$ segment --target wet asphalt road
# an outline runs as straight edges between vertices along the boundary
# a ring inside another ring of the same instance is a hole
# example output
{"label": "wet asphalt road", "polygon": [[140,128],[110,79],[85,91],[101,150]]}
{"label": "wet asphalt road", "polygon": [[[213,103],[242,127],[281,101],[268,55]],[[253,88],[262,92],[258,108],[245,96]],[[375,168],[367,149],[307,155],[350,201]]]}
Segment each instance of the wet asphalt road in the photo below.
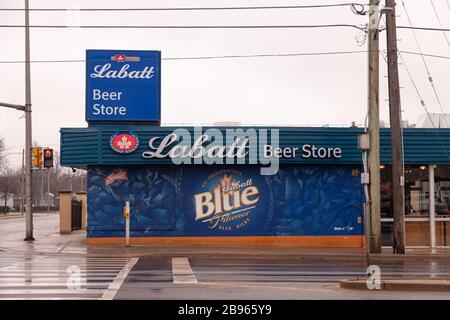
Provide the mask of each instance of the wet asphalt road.
{"label": "wet asphalt road", "polygon": [[[231,299],[235,300],[284,299],[288,300],[299,299],[450,299],[450,292],[406,292],[364,291],[344,289],[339,288],[339,281],[342,279],[366,276],[366,265],[361,262],[331,261],[285,261],[245,259],[217,259],[195,258],[188,259],[192,272],[196,279],[197,283],[174,283],[174,272],[171,259],[155,259],[151,257],[143,257],[133,268],[114,299],[181,299],[217,299],[224,300]],[[401,278],[425,278],[450,277],[450,262],[414,262],[381,264],[382,278],[392,277]]]}
{"label": "wet asphalt road", "polygon": [[[69,252],[66,243],[58,234],[58,220],[53,216],[37,216],[35,220],[35,236],[42,242],[31,244],[23,241],[24,231],[24,218],[0,219],[0,299],[97,299],[105,297],[117,299],[154,299],[158,300],[213,299],[253,300],[268,299],[450,299],[450,292],[408,292],[362,291],[339,288],[339,280],[366,276],[366,261],[320,260],[293,260],[220,258],[179,257],[175,260],[171,257],[166,258],[144,257],[140,258],[128,274],[123,272],[133,259],[129,258],[108,258],[100,256],[87,256],[85,247],[71,247]],[[433,262],[415,261],[385,263],[381,265],[382,278],[429,278],[450,277],[450,261],[440,261]],[[73,289],[66,287],[72,274],[68,270],[72,266],[80,267],[80,287]],[[115,286],[118,290],[108,295],[108,289]],[[50,252],[45,254],[35,252]]]}

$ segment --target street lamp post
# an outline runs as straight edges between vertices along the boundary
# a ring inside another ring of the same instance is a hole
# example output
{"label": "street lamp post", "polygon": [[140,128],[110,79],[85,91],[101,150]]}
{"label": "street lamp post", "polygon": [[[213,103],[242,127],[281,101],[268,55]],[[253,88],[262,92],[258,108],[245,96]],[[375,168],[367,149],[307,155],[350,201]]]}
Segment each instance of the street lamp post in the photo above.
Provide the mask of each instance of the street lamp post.
{"label": "street lamp post", "polygon": [[29,0],[25,0],[25,120],[26,134],[25,143],[26,157],[25,161],[26,173],[25,177],[26,191],[26,234],[25,241],[33,241],[33,220],[31,204],[31,189],[32,179],[31,158],[32,136],[31,100],[31,86],[30,63],[30,43],[29,20]]}

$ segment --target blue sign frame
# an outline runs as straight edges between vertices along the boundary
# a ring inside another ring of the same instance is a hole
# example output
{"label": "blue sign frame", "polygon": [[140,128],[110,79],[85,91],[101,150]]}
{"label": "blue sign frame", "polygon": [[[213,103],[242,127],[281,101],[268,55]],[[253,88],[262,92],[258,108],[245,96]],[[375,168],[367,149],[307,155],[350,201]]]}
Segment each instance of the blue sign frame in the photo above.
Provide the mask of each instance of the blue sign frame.
{"label": "blue sign frame", "polygon": [[161,51],[122,50],[86,50],[86,95],[85,118],[87,122],[156,122],[160,123],[161,115]]}

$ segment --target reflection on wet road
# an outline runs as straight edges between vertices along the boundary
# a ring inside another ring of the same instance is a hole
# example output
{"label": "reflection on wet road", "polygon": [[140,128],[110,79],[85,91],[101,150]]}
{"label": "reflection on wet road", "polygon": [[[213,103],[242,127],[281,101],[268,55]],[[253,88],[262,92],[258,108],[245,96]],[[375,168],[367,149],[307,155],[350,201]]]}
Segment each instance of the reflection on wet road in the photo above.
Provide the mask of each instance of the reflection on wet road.
{"label": "reflection on wet road", "polygon": [[[289,300],[296,299],[450,299],[450,293],[444,292],[399,292],[372,290],[365,291],[342,289],[339,285],[340,280],[358,277],[367,278],[365,261],[319,260],[254,259],[232,258],[225,259],[215,258],[202,258],[198,257],[186,258],[189,263],[190,276],[195,277],[196,281],[182,283],[176,281],[173,271],[173,259],[148,256],[141,258],[129,274],[115,298],[120,299],[224,299],[243,300],[250,299],[263,300],[284,299]],[[416,279],[450,277],[450,262],[444,261],[429,262],[423,261],[409,261],[407,262],[384,263],[380,265],[382,278],[409,278]]]}

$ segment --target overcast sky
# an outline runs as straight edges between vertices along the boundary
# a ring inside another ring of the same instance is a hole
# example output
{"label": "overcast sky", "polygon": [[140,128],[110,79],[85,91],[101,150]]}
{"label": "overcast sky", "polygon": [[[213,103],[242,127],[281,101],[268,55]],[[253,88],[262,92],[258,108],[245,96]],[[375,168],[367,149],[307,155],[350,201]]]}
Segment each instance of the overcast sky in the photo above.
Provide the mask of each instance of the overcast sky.
{"label": "overcast sky", "polygon": [[[218,121],[237,121],[244,124],[285,125],[348,125],[353,121],[364,124],[367,102],[367,53],[357,53],[344,55],[247,58],[231,59],[162,61],[162,124],[203,124]],[[350,28],[327,29],[187,30],[85,29],[31,29],[31,60],[85,59],[85,49],[100,49],[161,50],[163,58],[233,55],[267,54],[367,50],[367,43],[360,47],[355,39],[360,31]],[[112,25],[243,25],[324,24],[341,23],[361,25],[366,23],[367,17],[354,15],[348,7],[337,8],[239,11],[164,12],[81,12],[80,24]],[[31,67],[32,81],[33,139],[43,146],[49,146],[59,150],[59,128],[64,127],[85,127],[85,66],[83,62],[69,63],[34,63]],[[344,2],[340,0],[305,0],[291,1],[259,0],[197,1],[180,0],[148,1],[86,0],[80,1],[58,0],[30,0],[30,8],[196,7],[218,6],[326,4]],[[6,140],[11,165],[20,166],[21,156],[12,154],[21,152],[24,144],[24,120],[18,111],[0,108],[0,133]],[[20,104],[24,104],[24,65],[0,63],[0,101]],[[24,60],[24,32],[21,28],[12,29],[0,28],[0,62]],[[420,56],[404,54],[406,62],[430,112],[441,112],[427,78],[427,74]],[[450,112],[450,59],[426,58],[445,112]],[[400,65],[400,78],[402,89],[403,118],[414,123],[424,111],[404,68]],[[404,0],[414,26],[440,27],[429,0]],[[450,48],[442,32],[416,31],[424,53],[450,56]],[[31,12],[31,25],[46,24],[65,25],[77,19],[65,12]],[[381,94],[380,99],[381,119],[388,120],[386,65],[381,58]],[[398,30],[399,50],[418,52],[412,30]],[[450,29],[450,8],[446,0],[434,0],[443,26]],[[0,24],[23,24],[23,12],[0,12]],[[0,8],[19,8],[24,6],[24,0],[0,0]],[[398,0],[398,25],[409,25],[400,0]],[[385,49],[385,32],[381,36],[381,48]]]}

